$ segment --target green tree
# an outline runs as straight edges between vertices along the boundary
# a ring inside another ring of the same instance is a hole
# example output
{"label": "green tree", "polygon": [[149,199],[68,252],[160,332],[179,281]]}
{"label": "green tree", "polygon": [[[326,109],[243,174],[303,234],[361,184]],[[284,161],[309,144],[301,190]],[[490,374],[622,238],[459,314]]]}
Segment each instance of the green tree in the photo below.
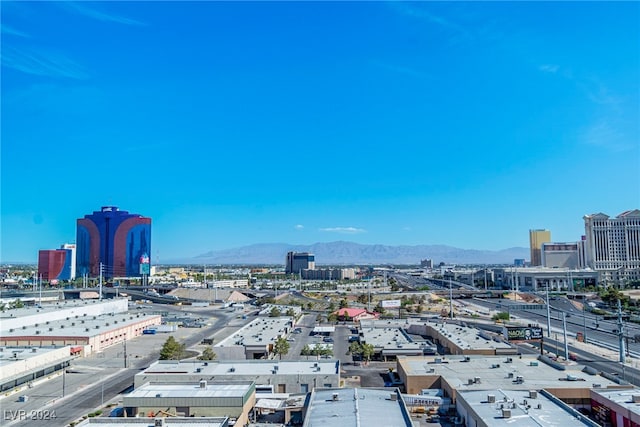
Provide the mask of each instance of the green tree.
{"label": "green tree", "polygon": [[269,315],[269,317],[279,317],[281,314],[281,312],[279,308],[275,307],[273,307],[270,312]]}
{"label": "green tree", "polygon": [[362,354],[362,348],[359,342],[355,341],[349,345],[348,353],[354,356],[358,356]]}
{"label": "green tree", "polygon": [[204,349],[202,353],[198,358],[198,360],[209,361],[217,360],[217,355],[213,350],[211,346],[209,346]]}
{"label": "green tree", "polygon": [[362,352],[362,358],[368,363],[371,359],[371,358],[374,354],[375,350],[373,345],[365,343],[366,344],[361,344]]}
{"label": "green tree", "polygon": [[279,355],[279,358],[282,359],[282,355],[284,355],[288,354],[290,347],[290,345],[288,341],[283,337],[279,337],[276,341],[273,349],[273,353]]}
{"label": "green tree", "polygon": [[361,304],[367,304],[368,302],[368,296],[365,294],[360,294],[357,298],[357,302]]}
{"label": "green tree", "polygon": [[288,308],[288,310],[286,312],[286,316],[293,317],[295,316],[295,312],[293,308]]}
{"label": "green tree", "polygon": [[307,356],[307,360],[308,358],[308,356],[312,354],[312,351],[308,344],[304,344],[306,345],[302,348],[301,353],[302,356]]}
{"label": "green tree", "polygon": [[416,313],[422,313],[423,311],[423,306],[421,305],[417,305],[416,310],[415,308]]}
{"label": "green tree", "polygon": [[382,307],[381,303],[377,303],[379,304],[374,308],[374,311],[382,315],[383,314],[387,311]]}
{"label": "green tree", "polygon": [[335,311],[336,307],[334,302],[332,301],[331,301],[328,306],[327,309],[330,313],[331,312]]}
{"label": "green tree", "polygon": [[315,356],[316,356],[317,360],[322,353],[323,347],[319,344],[315,344],[311,351],[311,354]]}
{"label": "green tree", "polygon": [[340,309],[349,307],[348,306],[348,302],[347,299],[343,298],[344,299],[341,299],[339,303],[339,307]]}
{"label": "green tree", "polygon": [[169,336],[163,345],[161,350],[159,360],[180,360],[183,356],[185,352],[185,345],[176,341],[173,336]]}
{"label": "green tree", "polygon": [[333,323],[335,323],[338,319],[338,315],[335,313],[330,313],[327,318],[328,322]]}
{"label": "green tree", "polygon": [[307,305],[307,310],[313,310],[314,306],[314,303],[312,302],[308,302]]}
{"label": "green tree", "polygon": [[492,320],[496,321],[499,320],[503,320],[507,321],[510,320],[510,316],[508,312],[497,312],[492,318]]}

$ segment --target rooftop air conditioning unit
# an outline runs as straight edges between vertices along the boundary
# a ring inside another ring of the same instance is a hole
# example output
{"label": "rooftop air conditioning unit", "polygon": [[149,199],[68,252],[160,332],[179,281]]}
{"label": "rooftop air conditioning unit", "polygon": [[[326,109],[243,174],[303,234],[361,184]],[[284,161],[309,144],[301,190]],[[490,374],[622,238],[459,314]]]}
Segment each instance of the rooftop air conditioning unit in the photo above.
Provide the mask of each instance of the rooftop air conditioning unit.
{"label": "rooftop air conditioning unit", "polygon": [[339,400],[339,393],[333,393],[332,396],[332,400],[335,401]]}
{"label": "rooftop air conditioning unit", "polygon": [[391,393],[390,396],[390,400],[393,401],[397,401],[398,397],[396,393]]}
{"label": "rooftop air conditioning unit", "polygon": [[496,397],[495,395],[489,394],[487,397],[488,404],[489,403],[495,403]]}
{"label": "rooftop air conditioning unit", "polygon": [[511,410],[509,409],[502,409],[502,418],[510,418],[511,416]]}
{"label": "rooftop air conditioning unit", "polygon": [[633,403],[640,403],[640,395],[632,395],[632,399]]}
{"label": "rooftop air conditioning unit", "polygon": [[537,391],[535,390],[530,390],[529,393],[529,398],[532,399],[536,399],[537,397]]}
{"label": "rooftop air conditioning unit", "polygon": [[203,380],[199,382],[199,388],[204,389],[206,389],[207,385],[207,381],[205,380]]}

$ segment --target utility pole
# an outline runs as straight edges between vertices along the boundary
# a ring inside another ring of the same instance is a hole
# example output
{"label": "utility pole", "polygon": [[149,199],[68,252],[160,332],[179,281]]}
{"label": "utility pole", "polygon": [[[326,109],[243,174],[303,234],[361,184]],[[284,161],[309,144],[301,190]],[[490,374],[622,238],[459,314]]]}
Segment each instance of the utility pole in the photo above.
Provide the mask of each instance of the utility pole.
{"label": "utility pole", "polygon": [[550,308],[549,289],[549,285],[547,282],[546,286],[546,290],[547,320],[547,337],[550,338],[551,325],[550,318]]}
{"label": "utility pole", "polygon": [[617,328],[619,343],[619,359],[620,363],[625,364],[625,353],[626,353],[624,337],[624,325],[623,321],[621,303],[620,299],[618,299],[618,313]]}
{"label": "utility pole", "polygon": [[103,276],[103,264],[104,263],[100,262],[99,269],[99,300],[102,300],[102,294]]}
{"label": "utility pole", "polygon": [[562,313],[563,327],[564,347],[565,356],[565,360],[569,360],[568,342],[567,339],[566,318],[566,312],[563,311]]}
{"label": "utility pole", "polygon": [[449,288],[450,306],[450,319],[453,319],[453,314],[452,299],[453,301],[452,294],[452,287],[451,278],[449,278]]}

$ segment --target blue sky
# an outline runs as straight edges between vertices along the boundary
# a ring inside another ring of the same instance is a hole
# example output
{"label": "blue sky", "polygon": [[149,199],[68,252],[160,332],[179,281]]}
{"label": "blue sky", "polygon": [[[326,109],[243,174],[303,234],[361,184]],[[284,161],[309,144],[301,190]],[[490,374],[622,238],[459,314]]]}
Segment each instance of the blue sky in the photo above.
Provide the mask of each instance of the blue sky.
{"label": "blue sky", "polygon": [[191,2],[2,2],[1,261],[36,261],[37,251],[75,240],[75,220],[107,204],[153,218],[152,262],[193,256],[212,250],[269,242],[307,244],[339,240],[394,245],[443,244],[472,249],[499,249],[528,245],[528,229],[549,228],[554,241],[576,241],[584,231],[583,215],[601,211],[612,216],[640,206],[640,3],[636,2],[413,2]]}

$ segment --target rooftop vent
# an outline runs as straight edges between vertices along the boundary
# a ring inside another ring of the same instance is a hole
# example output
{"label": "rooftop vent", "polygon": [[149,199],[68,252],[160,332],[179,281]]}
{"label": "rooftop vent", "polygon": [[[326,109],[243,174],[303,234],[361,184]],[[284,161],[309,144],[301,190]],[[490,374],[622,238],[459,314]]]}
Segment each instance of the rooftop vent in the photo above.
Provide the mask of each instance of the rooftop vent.
{"label": "rooftop vent", "polygon": [[476,376],[475,378],[474,376],[474,383],[479,384],[481,383],[481,378]]}
{"label": "rooftop vent", "polygon": [[161,398],[162,397],[161,393],[158,393],[154,396],[157,398]]}
{"label": "rooftop vent", "polygon": [[36,353],[37,352],[37,348],[32,348],[31,351],[32,353]]}
{"label": "rooftop vent", "polygon": [[207,385],[207,381],[205,380],[203,380],[199,382],[199,388],[204,389],[206,389]]}
{"label": "rooftop vent", "polygon": [[540,403],[537,404],[537,409],[542,409],[542,404]]}
{"label": "rooftop vent", "polygon": [[332,400],[335,401],[339,400],[339,393],[335,392],[332,395]]}

